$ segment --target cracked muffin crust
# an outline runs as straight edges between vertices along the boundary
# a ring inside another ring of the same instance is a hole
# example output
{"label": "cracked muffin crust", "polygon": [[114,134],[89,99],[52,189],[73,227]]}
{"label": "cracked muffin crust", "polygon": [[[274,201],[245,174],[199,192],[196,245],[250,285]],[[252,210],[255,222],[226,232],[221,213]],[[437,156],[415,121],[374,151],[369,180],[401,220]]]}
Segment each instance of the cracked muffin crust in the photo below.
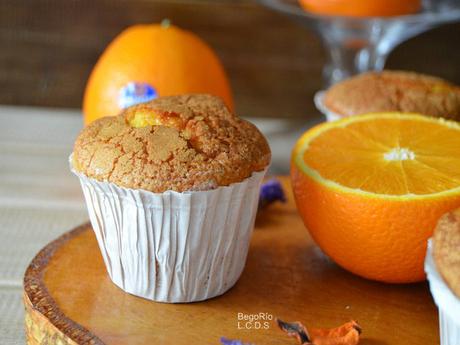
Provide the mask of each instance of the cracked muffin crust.
{"label": "cracked muffin crust", "polygon": [[343,116],[349,116],[366,113],[391,111],[414,112],[436,117],[442,117],[456,120],[460,120],[460,88],[442,79],[412,72],[396,71],[384,71],[379,73],[375,72],[364,73],[341,82],[331,87],[326,93],[324,99],[324,105],[330,110]]}
{"label": "cracked muffin crust", "polygon": [[460,214],[460,209],[455,210],[455,211],[445,214],[439,221],[435,230],[433,240],[433,256],[438,270],[443,278],[455,294],[460,298]]}
{"label": "cracked muffin crust", "polygon": [[241,181],[251,176],[252,172],[264,170],[270,162],[271,154],[267,141],[255,126],[231,113],[219,98],[209,95],[195,94],[158,98],[150,102],[136,105],[126,109],[118,116],[99,119],[82,130],[75,143],[72,162],[75,170],[99,181],[108,181],[127,188],[142,189],[158,193],[170,190],[179,192],[195,190],[207,190]]}

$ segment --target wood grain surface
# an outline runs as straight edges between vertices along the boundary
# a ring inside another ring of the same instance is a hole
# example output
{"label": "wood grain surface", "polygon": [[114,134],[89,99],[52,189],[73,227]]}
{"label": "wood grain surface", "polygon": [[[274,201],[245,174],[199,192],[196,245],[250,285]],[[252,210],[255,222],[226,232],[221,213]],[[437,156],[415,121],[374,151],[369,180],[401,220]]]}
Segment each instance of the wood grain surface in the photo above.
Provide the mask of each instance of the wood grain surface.
{"label": "wood grain surface", "polygon": [[[0,103],[60,107],[80,107],[85,84],[93,65],[108,43],[124,28],[135,23],[153,23],[168,17],[175,24],[198,34],[213,47],[221,58],[229,74],[236,99],[237,111],[244,116],[290,117],[305,118],[316,114],[312,99],[313,93],[322,87],[322,68],[325,58],[319,39],[310,32],[287,18],[264,7],[253,0],[191,0],[88,0],[70,1],[48,0],[2,0],[0,4],[0,86]],[[460,45],[456,44],[460,36],[460,23],[439,28],[409,41],[396,49],[389,59],[387,67],[413,70],[438,75],[460,84]]]}
{"label": "wood grain surface", "polygon": [[[208,301],[188,304],[172,304],[156,303],[127,294],[113,284],[107,274],[93,233],[89,224],[72,231],[44,248],[32,262],[25,275],[26,328],[29,344],[44,343],[39,341],[57,339],[64,343],[105,344],[218,344],[221,336],[258,344],[296,344],[294,340],[288,338],[270,321],[267,329],[254,329],[255,325],[238,319],[238,313],[251,314],[266,313],[288,321],[299,320],[311,327],[334,327],[354,318],[363,328],[362,345],[382,345],[389,344],[422,345],[439,343],[437,311],[433,303],[426,283],[407,285],[388,285],[362,279],[343,270],[325,257],[312,241],[299,218],[289,192],[287,204],[275,205],[259,213],[245,270],[237,284],[226,294]],[[289,191],[288,181],[284,179],[284,184]]]}

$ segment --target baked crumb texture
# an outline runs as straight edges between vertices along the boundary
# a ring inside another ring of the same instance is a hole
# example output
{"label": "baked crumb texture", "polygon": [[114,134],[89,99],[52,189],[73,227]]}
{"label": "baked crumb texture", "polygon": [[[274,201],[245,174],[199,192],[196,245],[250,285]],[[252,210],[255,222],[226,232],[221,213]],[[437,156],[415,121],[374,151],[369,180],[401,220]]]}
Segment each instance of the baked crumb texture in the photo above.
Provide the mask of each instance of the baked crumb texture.
{"label": "baked crumb texture", "polygon": [[440,220],[434,233],[433,254],[437,268],[446,282],[454,293],[460,298],[460,209],[456,210],[443,216]]}
{"label": "baked crumb texture", "polygon": [[374,72],[365,73],[348,79],[333,86],[327,91],[324,101],[325,106],[334,112],[346,116],[376,112],[394,111],[409,112],[414,112],[436,117],[442,117],[456,120],[460,120],[460,88],[442,79],[416,73],[399,71],[385,71],[380,73]]}
{"label": "baked crumb texture", "polygon": [[261,171],[270,163],[271,155],[267,141],[255,126],[231,113],[220,99],[214,96],[197,94],[165,97],[128,108],[116,117],[107,117],[97,120],[82,130],[74,144],[73,165],[76,170],[91,178],[112,182],[122,187],[160,192],[171,190],[180,192],[192,190],[206,190],[239,182],[251,176],[254,171]]}

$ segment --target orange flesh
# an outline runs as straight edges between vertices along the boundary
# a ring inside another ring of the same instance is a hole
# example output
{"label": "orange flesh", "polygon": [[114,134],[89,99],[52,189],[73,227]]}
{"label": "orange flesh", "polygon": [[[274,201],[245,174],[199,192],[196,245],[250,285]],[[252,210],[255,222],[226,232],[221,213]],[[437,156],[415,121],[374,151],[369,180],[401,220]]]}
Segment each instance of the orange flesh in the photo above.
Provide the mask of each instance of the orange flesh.
{"label": "orange flesh", "polygon": [[325,179],[331,180],[343,186],[378,194],[397,195],[415,194],[420,195],[430,194],[449,190],[460,186],[460,129],[444,126],[437,122],[418,121],[409,118],[405,119],[379,119],[372,122],[356,122],[348,124],[344,127],[332,128],[310,141],[304,155],[304,161],[311,168],[315,170]]}

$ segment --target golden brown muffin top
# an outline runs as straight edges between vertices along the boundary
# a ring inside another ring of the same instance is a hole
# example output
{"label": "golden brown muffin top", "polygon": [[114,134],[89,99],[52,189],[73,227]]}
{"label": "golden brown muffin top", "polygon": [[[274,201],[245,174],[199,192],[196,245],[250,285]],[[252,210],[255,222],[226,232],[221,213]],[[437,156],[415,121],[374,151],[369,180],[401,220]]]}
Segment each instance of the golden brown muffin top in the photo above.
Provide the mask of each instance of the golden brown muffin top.
{"label": "golden brown muffin top", "polygon": [[441,275],[454,293],[460,298],[460,208],[454,211],[449,213],[440,218],[434,233],[433,246],[433,255],[437,268]]}
{"label": "golden brown muffin top", "polygon": [[343,116],[349,116],[367,113],[393,111],[422,113],[426,115],[451,119],[460,120],[460,88],[442,79],[412,72],[396,71],[385,71],[380,73],[372,72],[361,74],[338,83],[330,88],[326,93],[324,100],[324,105],[333,112]]}
{"label": "golden brown muffin top", "polygon": [[76,170],[91,178],[111,182],[123,187],[158,192],[172,190],[180,192],[192,190],[206,190],[239,182],[251,176],[253,172],[262,170],[269,165],[271,157],[270,149],[265,138],[253,124],[237,117],[228,110],[220,98],[209,95],[197,94],[165,97],[127,108],[118,116],[99,119],[83,129],[75,142],[73,156],[73,165]]}

